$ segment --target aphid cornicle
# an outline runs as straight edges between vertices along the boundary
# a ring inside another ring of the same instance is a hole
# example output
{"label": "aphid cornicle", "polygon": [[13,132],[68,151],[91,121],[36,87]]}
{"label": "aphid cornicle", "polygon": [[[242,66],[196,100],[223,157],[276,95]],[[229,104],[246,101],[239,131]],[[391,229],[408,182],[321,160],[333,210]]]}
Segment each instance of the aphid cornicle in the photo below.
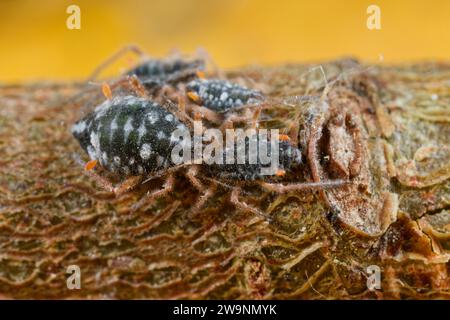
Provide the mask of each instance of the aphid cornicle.
{"label": "aphid cornicle", "polygon": [[186,126],[171,113],[158,104],[146,99],[130,96],[124,96],[105,101],[92,112],[74,124],[71,132],[92,160],[98,160],[103,167],[110,171],[124,176],[137,175],[154,172],[171,166],[171,150],[174,143],[171,139],[171,134],[175,129],[188,130]]}
{"label": "aphid cornicle", "polygon": [[260,101],[264,98],[261,92],[252,89],[246,88],[234,83],[228,81],[216,79],[195,79],[187,84],[187,91],[194,100],[204,106],[218,112],[225,112],[230,109],[248,104],[256,103]]}

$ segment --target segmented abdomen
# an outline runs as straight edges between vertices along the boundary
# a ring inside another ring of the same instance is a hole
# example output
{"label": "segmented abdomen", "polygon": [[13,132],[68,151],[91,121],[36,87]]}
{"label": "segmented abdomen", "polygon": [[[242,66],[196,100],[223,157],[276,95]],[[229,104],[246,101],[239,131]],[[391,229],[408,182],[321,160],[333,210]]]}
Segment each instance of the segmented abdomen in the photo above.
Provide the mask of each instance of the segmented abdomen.
{"label": "segmented abdomen", "polygon": [[144,99],[131,96],[115,98],[111,101],[106,101],[92,112],[76,123],[72,128],[72,133],[79,142],[81,146],[88,154],[90,158],[98,160],[103,167],[112,172],[127,176],[153,172],[171,166],[171,150],[174,143],[170,140],[172,132],[177,129],[188,130],[185,126],[172,114],[156,103]]}
{"label": "segmented abdomen", "polygon": [[187,87],[188,91],[194,92],[200,99],[200,103],[204,106],[218,112],[224,112],[232,108],[241,106],[246,104],[255,103],[263,99],[262,93],[256,90],[250,89],[224,80],[214,79],[197,79],[188,83]]}

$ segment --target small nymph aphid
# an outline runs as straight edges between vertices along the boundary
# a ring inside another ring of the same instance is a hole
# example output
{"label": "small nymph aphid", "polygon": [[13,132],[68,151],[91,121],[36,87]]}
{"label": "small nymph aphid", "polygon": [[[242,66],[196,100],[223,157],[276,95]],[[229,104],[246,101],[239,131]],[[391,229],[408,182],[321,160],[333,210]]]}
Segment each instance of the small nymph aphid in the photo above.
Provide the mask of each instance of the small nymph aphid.
{"label": "small nymph aphid", "polygon": [[263,100],[264,98],[261,92],[252,89],[246,88],[234,83],[228,81],[216,79],[197,79],[188,83],[186,88],[189,98],[195,102],[201,105],[211,109],[217,112],[225,112],[233,108],[242,106],[248,104],[257,103]]}
{"label": "small nymph aphid", "polygon": [[151,58],[140,48],[134,45],[130,45],[124,47],[119,50],[97,67],[88,79],[90,81],[95,81],[102,71],[121,57],[130,52],[138,55],[140,62],[136,65],[123,73],[122,76],[136,76],[147,89],[153,90],[157,90],[167,85],[175,85],[180,82],[192,80],[196,78],[206,70],[206,61],[204,57],[194,58],[184,58],[177,53],[167,58],[161,59]]}
{"label": "small nymph aphid", "polygon": [[148,59],[127,72],[127,75],[136,75],[144,85],[148,87],[161,86],[168,84],[174,84],[180,81],[188,80],[197,77],[198,73],[206,68],[203,60],[198,59],[194,60],[172,59],[163,60],[153,59]]}
{"label": "small nymph aphid", "polygon": [[[228,148],[224,148],[221,163],[212,163],[204,168],[208,175],[226,181],[246,181],[244,182],[263,180],[267,180],[273,177],[282,177],[287,173],[293,173],[302,163],[302,155],[301,150],[292,145],[289,141],[284,139],[284,135],[281,136],[278,142],[278,150],[272,150],[271,140],[269,137],[263,138],[259,135],[255,134],[254,136],[246,137],[242,144],[239,140],[234,142],[233,150],[233,163],[226,164]],[[270,174],[266,173],[268,168],[276,162],[277,167],[276,171]],[[243,157],[243,163],[239,163],[238,158],[239,152]],[[252,139],[254,144],[254,148],[250,147],[250,139]],[[263,163],[263,158],[267,158],[267,163]],[[279,152],[275,158],[274,151]],[[256,161],[252,162],[252,156]]]}

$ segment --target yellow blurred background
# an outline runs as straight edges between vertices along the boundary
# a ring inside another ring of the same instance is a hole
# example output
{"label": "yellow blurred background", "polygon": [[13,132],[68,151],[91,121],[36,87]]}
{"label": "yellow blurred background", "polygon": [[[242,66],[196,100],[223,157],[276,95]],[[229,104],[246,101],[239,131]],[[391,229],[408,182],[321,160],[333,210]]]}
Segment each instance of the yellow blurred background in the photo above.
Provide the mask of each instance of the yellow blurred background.
{"label": "yellow blurred background", "polygon": [[[131,43],[139,44],[152,56],[163,56],[174,48],[192,54],[198,46],[205,48],[220,67],[228,68],[246,64],[270,64],[299,61],[315,61],[351,55],[372,62],[380,62],[380,56],[384,57],[384,62],[401,62],[429,59],[450,60],[450,0],[349,0],[345,1],[325,0],[152,0],[148,1],[138,0],[117,1],[97,0],[60,1],[56,0],[0,0],[0,81],[29,81],[41,79],[81,79],[86,77],[97,65],[123,45]],[[81,8],[81,30],[69,30],[66,26],[66,8],[73,3]],[[381,7],[381,30],[368,30],[366,26],[367,15],[366,10],[371,3]],[[111,66],[109,73],[120,71]]]}

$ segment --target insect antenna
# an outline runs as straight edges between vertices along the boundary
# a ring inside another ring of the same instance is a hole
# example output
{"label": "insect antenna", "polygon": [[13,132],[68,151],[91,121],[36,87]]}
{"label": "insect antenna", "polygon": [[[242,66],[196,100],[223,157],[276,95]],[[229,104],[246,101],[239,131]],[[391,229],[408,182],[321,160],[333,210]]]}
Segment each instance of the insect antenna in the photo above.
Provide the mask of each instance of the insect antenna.
{"label": "insect antenna", "polygon": [[220,69],[206,49],[200,47],[196,49],[196,56],[203,60],[203,61],[207,62],[213,71],[213,75],[214,74],[220,79],[226,79],[224,72]]}
{"label": "insect antenna", "polygon": [[121,48],[112,55],[105,60],[99,65],[97,66],[88,78],[87,81],[92,81],[96,79],[102,71],[117,60],[122,56],[129,52],[135,53],[137,55],[142,58],[143,57],[148,57],[145,53],[139,46],[132,44]]}

